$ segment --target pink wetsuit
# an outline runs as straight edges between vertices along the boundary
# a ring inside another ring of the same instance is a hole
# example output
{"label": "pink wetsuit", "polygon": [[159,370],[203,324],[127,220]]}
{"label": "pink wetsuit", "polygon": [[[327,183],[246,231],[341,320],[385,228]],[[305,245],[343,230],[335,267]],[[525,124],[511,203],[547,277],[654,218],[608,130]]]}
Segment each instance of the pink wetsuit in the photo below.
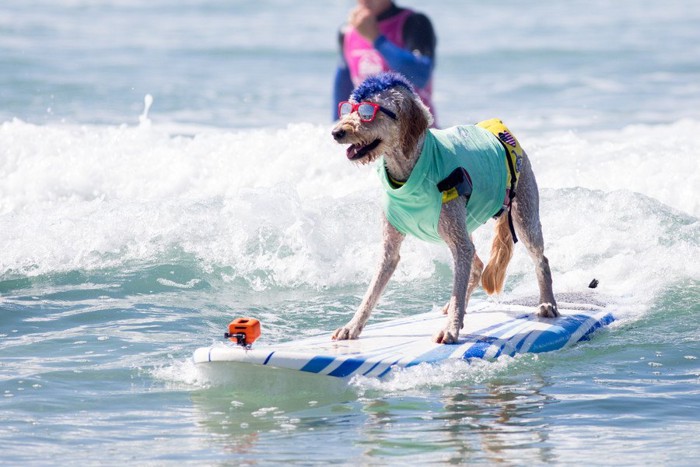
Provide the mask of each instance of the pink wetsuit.
{"label": "pink wetsuit", "polygon": [[[389,65],[380,52],[375,49],[373,45],[357,32],[355,28],[351,27],[344,33],[343,52],[353,84],[357,86],[368,77],[390,69]],[[378,23],[380,34],[392,43],[404,49],[403,29],[407,18],[413,14],[412,10],[407,9]],[[431,78],[424,87],[415,90],[434,115],[431,97],[432,93],[432,80]]]}

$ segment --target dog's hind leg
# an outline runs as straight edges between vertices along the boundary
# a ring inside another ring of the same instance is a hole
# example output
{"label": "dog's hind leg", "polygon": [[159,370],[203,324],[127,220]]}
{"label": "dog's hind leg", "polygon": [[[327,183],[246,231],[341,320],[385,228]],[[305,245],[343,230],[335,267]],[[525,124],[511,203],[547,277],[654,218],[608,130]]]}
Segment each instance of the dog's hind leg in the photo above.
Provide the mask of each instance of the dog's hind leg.
{"label": "dog's hind leg", "polygon": [[[469,280],[467,288],[465,303],[468,303],[470,297],[474,290],[480,283],[480,282],[484,268],[484,264],[475,251],[473,258],[471,269],[469,276]],[[449,308],[451,303],[449,300],[444,306],[442,310],[443,314],[448,314]],[[473,243],[473,237],[472,240]]]}
{"label": "dog's hind leg", "polygon": [[332,335],[332,339],[337,340],[341,340],[356,339],[360,334],[370,316],[372,311],[375,306],[394,271],[400,259],[400,247],[405,236],[393,227],[383,215],[383,253],[378,268],[362,301],[361,304],[353,317],[346,325],[336,330]]}
{"label": "dog's hind leg", "polygon": [[468,303],[468,301],[475,288],[479,285],[484,269],[484,264],[475,251],[473,258],[467,291],[466,299]]}
{"label": "dog's hind leg", "polygon": [[552,277],[548,259],[544,254],[544,243],[539,213],[539,196],[536,180],[528,158],[524,156],[518,187],[517,195],[513,202],[511,213],[516,232],[534,263],[538,282],[540,296],[539,315],[543,317],[555,317],[559,316],[552,286]]}

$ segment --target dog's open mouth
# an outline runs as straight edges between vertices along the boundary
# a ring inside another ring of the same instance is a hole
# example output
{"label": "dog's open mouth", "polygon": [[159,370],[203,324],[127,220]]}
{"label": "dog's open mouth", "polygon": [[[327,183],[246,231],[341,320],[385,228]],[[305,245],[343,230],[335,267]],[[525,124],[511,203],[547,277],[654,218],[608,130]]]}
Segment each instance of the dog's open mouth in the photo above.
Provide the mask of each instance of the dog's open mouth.
{"label": "dog's open mouth", "polygon": [[381,139],[377,139],[372,142],[368,144],[363,146],[359,144],[353,144],[348,147],[346,153],[348,159],[352,160],[356,160],[360,159],[365,156],[374,149],[381,143]]}

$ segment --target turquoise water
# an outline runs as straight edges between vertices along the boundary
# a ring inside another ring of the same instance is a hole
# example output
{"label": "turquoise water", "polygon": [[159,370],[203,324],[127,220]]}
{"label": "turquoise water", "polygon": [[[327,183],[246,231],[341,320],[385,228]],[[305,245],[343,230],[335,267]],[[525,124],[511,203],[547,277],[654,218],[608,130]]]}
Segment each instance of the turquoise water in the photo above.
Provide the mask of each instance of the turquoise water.
{"label": "turquoise water", "polygon": [[[315,2],[241,1],[227,5],[212,1],[161,2],[63,0],[40,2],[9,1],[0,5],[0,299],[0,464],[324,464],[399,464],[410,463],[694,465],[700,461],[700,305],[700,205],[695,189],[700,183],[694,135],[700,134],[700,8],[691,2],[543,2],[526,6],[512,0],[493,6],[455,1],[416,6],[429,13],[439,33],[436,103],[444,126],[500,115],[518,134],[532,158],[541,191],[546,247],[559,297],[583,293],[608,304],[618,321],[588,342],[555,353],[412,368],[383,381],[359,378],[348,382],[263,372],[242,376],[197,368],[191,360],[193,349],[219,340],[230,318],[243,314],[260,317],[267,343],[334,330],[354,312],[369,280],[379,248],[379,183],[371,169],[354,167],[330,137],[330,82],[336,58],[333,39],[352,1]],[[450,295],[451,263],[447,249],[407,239],[398,269],[371,322],[438,309]],[[522,300],[536,293],[533,268],[521,248],[516,248],[504,295],[490,299],[478,290],[473,300]],[[488,257],[489,227],[476,232],[477,251]],[[601,281],[597,290],[586,289],[593,277]]]}

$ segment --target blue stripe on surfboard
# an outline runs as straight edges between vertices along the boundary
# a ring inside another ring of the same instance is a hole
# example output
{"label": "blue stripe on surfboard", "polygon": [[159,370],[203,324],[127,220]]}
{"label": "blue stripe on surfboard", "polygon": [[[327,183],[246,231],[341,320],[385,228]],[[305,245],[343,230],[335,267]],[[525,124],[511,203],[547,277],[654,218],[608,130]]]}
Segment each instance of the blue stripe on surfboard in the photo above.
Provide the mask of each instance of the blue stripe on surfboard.
{"label": "blue stripe on surfboard", "polygon": [[[498,338],[500,339],[492,344],[494,345],[498,345],[496,352],[489,358],[495,359],[504,354],[509,356],[513,356],[521,352],[522,347],[529,337],[542,331],[538,330],[532,330],[525,333],[516,333],[505,339]],[[465,354],[462,358],[466,359],[471,358],[484,358],[488,349],[485,349],[484,353],[481,355],[476,354],[472,355]],[[518,317],[517,319],[522,319],[525,325],[528,321],[532,321],[533,315],[529,314],[525,314]]]}
{"label": "blue stripe on surfboard", "polygon": [[[561,349],[569,344],[588,339],[591,333],[605,325],[609,324],[615,320],[612,314],[608,313],[598,319],[595,315],[587,315],[583,314],[571,315],[561,318],[556,324],[545,330],[534,330],[527,334],[518,344],[510,355],[527,352],[538,353]],[[577,339],[576,334],[582,334]],[[575,342],[571,340],[576,338]]]}
{"label": "blue stripe on surfboard", "polygon": [[263,363],[263,365],[267,365],[272,356],[274,355],[275,351],[273,351],[267,356]]}
{"label": "blue stripe on surfboard", "polygon": [[401,359],[397,360],[393,363],[388,366],[385,370],[380,373],[377,377],[380,378],[384,377],[386,374],[390,372],[394,365],[400,361],[400,360]]}
{"label": "blue stripe on surfboard", "polygon": [[320,356],[316,356],[306,363],[300,370],[301,371],[316,373],[318,373],[332,363],[335,359],[334,357]]}
{"label": "blue stripe on surfboard", "polygon": [[609,324],[614,318],[609,314],[600,319],[587,315],[580,314],[576,315],[570,315],[566,319],[559,322],[557,326],[549,330],[542,331],[541,335],[534,340],[527,350],[529,352],[537,353],[560,349],[568,343],[574,333],[578,332],[582,327],[586,326],[587,328],[582,336],[578,340],[582,340],[591,334],[591,333],[605,324]]}
{"label": "blue stripe on surfboard", "polygon": [[[531,315],[524,314],[515,318],[511,325],[506,328],[502,329],[496,334],[489,336],[485,336],[478,334],[473,334],[467,337],[477,341],[473,345],[465,350],[461,358],[467,360],[473,358],[485,358],[487,353],[496,346],[496,353],[490,358],[497,358],[508,344],[518,346],[526,336],[516,333],[504,338],[503,336],[512,331],[522,327],[526,327],[530,325]],[[512,355],[517,352],[511,352]]]}
{"label": "blue stripe on surfboard", "polygon": [[463,359],[478,358],[483,358],[486,353],[496,342],[500,341],[500,337],[496,336],[479,336],[477,342],[476,342],[464,352],[461,358]]}
{"label": "blue stripe on surfboard", "polygon": [[571,315],[559,321],[557,324],[546,330],[541,331],[525,348],[527,352],[540,353],[559,349],[565,346],[571,338],[572,334],[578,331],[580,327],[591,321],[597,322],[589,316],[583,315]]}
{"label": "blue stripe on surfboard", "polygon": [[459,343],[455,344],[449,344],[445,345],[441,344],[433,349],[418,356],[404,366],[409,367],[422,363],[432,363],[437,362],[443,360],[447,358],[455,351],[455,347],[459,345]]}
{"label": "blue stripe on surfboard", "polygon": [[610,324],[615,321],[614,316],[610,313],[608,313],[598,320],[596,324],[589,329],[579,340],[579,342],[586,340],[590,340],[592,333],[601,327],[606,326]]}
{"label": "blue stripe on surfboard", "polygon": [[[471,340],[477,340],[466,352],[468,352],[476,346],[475,350],[476,352],[482,342],[494,342],[502,335],[513,328],[522,324],[522,319],[516,318],[510,321],[498,323],[487,327],[462,337],[461,341],[456,344],[438,346],[433,349],[418,356],[405,366],[408,367],[416,365],[420,363],[431,363],[443,360],[447,358],[456,350],[455,347],[467,343]],[[498,333],[491,336],[483,335],[499,329]],[[488,346],[483,351],[485,352]]]}
{"label": "blue stripe on surfboard", "polygon": [[379,365],[382,363],[382,360],[379,360],[366,371],[363,374],[363,376],[366,376],[371,372]]}
{"label": "blue stripe on surfboard", "polygon": [[351,358],[346,360],[336,368],[327,375],[331,376],[340,377],[345,377],[350,375],[367,361],[364,359],[359,359]]}
{"label": "blue stripe on surfboard", "polygon": [[[523,353],[527,352],[538,353],[561,349],[568,344],[574,334],[580,331],[581,327],[588,326],[583,336],[577,340],[580,340],[591,332],[606,323],[602,323],[594,317],[586,315],[572,315],[561,318],[547,329],[543,330],[533,330],[521,335],[516,334],[503,343],[493,358],[496,358],[502,354],[506,348],[510,343],[510,350],[506,351],[506,355],[512,356],[518,353]],[[483,355],[467,355],[463,358],[474,357],[483,358]],[[611,319],[613,315],[609,315]]]}
{"label": "blue stripe on surfboard", "polygon": [[504,341],[493,358],[497,358],[503,354],[507,355],[512,357],[518,353],[521,353],[521,349],[524,343],[531,334],[539,331],[531,331],[524,334],[517,334],[513,336],[508,340]]}

